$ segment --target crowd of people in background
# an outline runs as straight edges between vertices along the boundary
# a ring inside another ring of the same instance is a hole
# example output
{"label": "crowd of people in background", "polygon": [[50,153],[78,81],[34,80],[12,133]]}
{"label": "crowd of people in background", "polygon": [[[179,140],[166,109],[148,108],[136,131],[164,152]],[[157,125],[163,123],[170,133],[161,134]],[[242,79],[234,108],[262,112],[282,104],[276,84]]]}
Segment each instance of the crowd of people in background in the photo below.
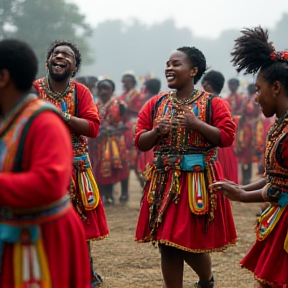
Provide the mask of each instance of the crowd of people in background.
{"label": "crowd of people in background", "polygon": [[[236,243],[237,236],[229,199],[233,201],[268,203],[258,220],[256,231],[257,241],[240,265],[254,272],[258,287],[287,287],[288,281],[288,229],[287,162],[288,56],[287,52],[277,52],[268,39],[268,32],[259,27],[242,31],[243,35],[237,39],[232,55],[234,64],[238,70],[254,74],[258,72],[255,83],[245,83],[244,91],[239,91],[241,83],[238,78],[225,79],[221,71],[207,70],[206,59],[203,53],[195,47],[181,47],[172,52],[166,63],[165,73],[168,89],[161,89],[163,85],[158,78],[147,77],[140,82],[135,73],[127,72],[122,75],[122,93],[115,94],[117,79],[101,78],[96,75],[75,77],[81,64],[81,55],[76,45],[68,41],[54,41],[48,51],[46,61],[47,73],[45,77],[35,80],[37,72],[37,60],[30,46],[18,40],[0,40],[0,286],[4,288],[22,287],[49,288],[84,288],[101,286],[104,279],[96,272],[91,253],[90,241],[106,239],[109,234],[104,207],[129,203],[129,182],[131,171],[136,175],[143,192],[135,237],[135,241],[157,243],[159,247],[164,288],[182,288],[184,262],[198,274],[197,288],[213,288],[215,284],[210,253],[223,250]],[[119,182],[121,187],[121,196],[115,200],[114,186]],[[221,94],[226,81],[229,93],[225,98]],[[252,184],[255,173],[260,180]]]}

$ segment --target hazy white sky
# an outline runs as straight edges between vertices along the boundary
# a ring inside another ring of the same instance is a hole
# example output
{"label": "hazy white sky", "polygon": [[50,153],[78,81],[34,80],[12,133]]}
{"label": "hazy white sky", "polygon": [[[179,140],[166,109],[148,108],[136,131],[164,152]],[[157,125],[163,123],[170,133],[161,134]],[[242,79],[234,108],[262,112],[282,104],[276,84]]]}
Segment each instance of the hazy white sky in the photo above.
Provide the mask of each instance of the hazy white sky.
{"label": "hazy white sky", "polygon": [[288,13],[288,0],[196,0],[100,0],[66,0],[77,4],[80,8],[81,13],[85,15],[87,22],[94,26],[101,22],[106,20],[119,19],[129,22],[133,18],[138,19],[145,24],[149,25],[169,19],[174,19],[177,27],[186,27],[191,29],[195,35],[199,36],[216,38],[224,30],[231,28],[240,29],[244,27],[252,27],[260,25],[266,28],[270,29],[275,27],[276,23],[280,20],[283,13]]}

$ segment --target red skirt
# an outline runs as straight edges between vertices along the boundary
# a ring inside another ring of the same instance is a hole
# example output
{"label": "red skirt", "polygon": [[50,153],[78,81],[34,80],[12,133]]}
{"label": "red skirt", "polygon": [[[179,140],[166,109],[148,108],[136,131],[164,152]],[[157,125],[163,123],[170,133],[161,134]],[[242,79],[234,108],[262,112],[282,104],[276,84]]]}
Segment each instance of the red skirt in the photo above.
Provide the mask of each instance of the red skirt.
{"label": "red skirt", "polygon": [[84,214],[86,218],[87,216],[87,221],[82,221],[84,226],[86,238],[87,241],[96,240],[100,240],[104,238],[107,238],[109,233],[108,225],[107,225],[105,212],[101,198],[100,198],[98,206],[93,210],[88,211],[84,211]]}
{"label": "red skirt", "polygon": [[288,207],[286,207],[286,211],[284,211],[281,217],[278,222],[274,228],[267,237],[267,238],[262,241],[256,241],[256,242],[248,253],[240,263],[240,266],[254,272],[255,278],[261,282],[269,284],[273,284],[280,288],[284,287],[284,284],[288,285],[288,253],[283,249],[285,238],[287,237],[288,229]]}
{"label": "red skirt", "polygon": [[[50,274],[53,288],[86,288],[90,287],[91,273],[88,250],[87,244],[85,240],[85,236],[83,226],[79,217],[71,206],[67,214],[55,220],[41,225],[41,231],[45,250],[50,270]],[[2,267],[2,272],[0,276],[0,288],[14,288],[13,261],[13,244],[5,244]]]}
{"label": "red skirt", "polygon": [[123,165],[123,168],[119,169],[112,169],[111,174],[112,175],[108,177],[104,177],[100,172],[99,174],[99,166],[96,167],[98,168],[93,169],[93,174],[95,175],[95,179],[97,183],[97,184],[101,185],[114,184],[118,182],[120,182],[125,179],[129,176],[130,171],[128,163],[127,163]]}
{"label": "red skirt", "polygon": [[219,148],[218,149],[218,160],[221,164],[224,176],[225,179],[238,183],[238,163],[237,159],[233,150],[233,146],[229,146],[231,147]]}
{"label": "red skirt", "polygon": [[161,223],[157,230],[155,238],[151,239],[149,228],[149,205],[147,199],[148,189],[146,185],[136,229],[135,241],[140,242],[145,242],[154,241],[183,250],[196,253],[217,251],[225,249],[227,246],[236,242],[236,232],[231,207],[229,200],[225,198],[221,195],[217,195],[216,204],[216,209],[214,212],[214,221],[208,222],[208,215],[199,216],[192,213],[189,206],[187,179],[186,173],[182,171],[181,185],[182,189],[179,196],[179,202],[176,204],[170,201]]}

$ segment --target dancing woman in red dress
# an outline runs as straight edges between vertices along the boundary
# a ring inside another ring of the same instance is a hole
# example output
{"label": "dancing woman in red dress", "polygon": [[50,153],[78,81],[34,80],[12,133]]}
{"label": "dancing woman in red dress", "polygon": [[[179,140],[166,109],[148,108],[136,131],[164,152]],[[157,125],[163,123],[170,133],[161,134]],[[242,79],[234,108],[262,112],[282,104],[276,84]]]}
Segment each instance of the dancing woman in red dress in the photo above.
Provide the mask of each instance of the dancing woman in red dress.
{"label": "dancing woman in red dress", "polygon": [[244,70],[248,73],[257,74],[256,85],[257,94],[256,99],[266,117],[271,117],[276,114],[275,124],[271,127],[267,135],[265,155],[265,179],[245,186],[239,186],[224,182],[220,182],[210,185],[212,189],[222,193],[217,195],[224,195],[233,201],[250,202],[270,202],[269,206],[258,219],[256,230],[256,242],[241,262],[241,266],[253,272],[258,283],[256,287],[269,287],[280,288],[287,287],[288,281],[288,189],[287,181],[288,165],[288,51],[277,52],[270,41],[268,43],[268,32],[259,27],[252,29],[246,29],[242,31],[243,35],[236,40],[235,48],[231,54],[235,57],[232,60],[238,71]]}
{"label": "dancing woman in red dress", "polygon": [[209,252],[223,250],[229,245],[235,243],[236,234],[229,200],[208,193],[208,185],[223,178],[222,171],[217,158],[217,146],[225,147],[231,145],[234,139],[235,131],[235,124],[232,119],[228,107],[220,97],[195,89],[194,85],[201,77],[206,69],[206,60],[201,51],[194,47],[182,47],[173,52],[167,62],[165,73],[168,85],[173,90],[159,94],[148,101],[141,110],[136,127],[135,145],[144,152],[154,148],[154,162],[146,171],[146,182],[136,232],[136,242],[156,242],[160,245],[161,257],[161,265],[165,288],[182,288],[184,260],[200,277],[196,287],[214,287],[214,281],[212,273],[212,266]]}

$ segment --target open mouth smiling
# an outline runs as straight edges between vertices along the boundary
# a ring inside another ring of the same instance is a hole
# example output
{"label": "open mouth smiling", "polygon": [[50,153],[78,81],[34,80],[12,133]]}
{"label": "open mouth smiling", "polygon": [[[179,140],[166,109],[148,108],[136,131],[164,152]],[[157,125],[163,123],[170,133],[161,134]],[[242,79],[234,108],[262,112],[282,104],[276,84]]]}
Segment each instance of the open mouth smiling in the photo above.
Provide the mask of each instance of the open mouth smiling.
{"label": "open mouth smiling", "polygon": [[57,63],[53,62],[52,65],[57,68],[62,68],[62,69],[66,68],[66,65],[62,63]]}
{"label": "open mouth smiling", "polygon": [[166,77],[167,81],[173,81],[171,80],[175,79],[175,74],[171,72],[167,72],[169,73],[166,73]]}

